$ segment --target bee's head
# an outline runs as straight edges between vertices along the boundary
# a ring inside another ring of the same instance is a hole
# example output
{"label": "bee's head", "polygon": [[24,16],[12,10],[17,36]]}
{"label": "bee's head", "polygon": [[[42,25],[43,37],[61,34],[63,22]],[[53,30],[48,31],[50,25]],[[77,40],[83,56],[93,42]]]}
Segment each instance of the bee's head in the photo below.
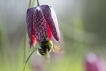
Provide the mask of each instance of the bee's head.
{"label": "bee's head", "polygon": [[45,37],[42,41],[42,43],[47,43],[49,40],[49,38]]}
{"label": "bee's head", "polygon": [[38,54],[42,55],[42,56],[46,55],[46,51],[45,51],[42,49],[38,49]]}

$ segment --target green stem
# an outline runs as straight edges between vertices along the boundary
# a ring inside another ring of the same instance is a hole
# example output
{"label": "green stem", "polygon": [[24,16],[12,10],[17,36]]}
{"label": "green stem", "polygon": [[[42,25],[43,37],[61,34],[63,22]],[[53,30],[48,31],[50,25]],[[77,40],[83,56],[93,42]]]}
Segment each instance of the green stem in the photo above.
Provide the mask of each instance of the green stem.
{"label": "green stem", "polygon": [[35,4],[35,2],[37,0],[33,0],[32,5],[33,8]]}
{"label": "green stem", "polygon": [[25,32],[24,44],[24,62],[25,62],[28,50],[28,49],[27,46],[28,48],[27,41],[27,34]]}
{"label": "green stem", "polygon": [[[38,49],[36,48],[33,50],[32,53],[29,55],[29,57],[27,58],[27,60],[26,60],[26,55],[27,55],[27,34],[25,33],[26,35],[25,35],[25,40],[24,40],[24,61],[25,61],[23,68],[22,68],[22,71],[25,71],[26,65],[32,54],[33,54],[33,52],[35,51],[35,49]],[[29,8],[35,5],[34,4],[35,4],[35,0],[33,0],[33,4],[32,4],[32,0],[29,0],[29,5],[28,5],[28,8]],[[26,61],[25,60],[26,60]]]}
{"label": "green stem", "polygon": [[[28,8],[33,7],[35,5],[35,1],[37,0],[29,0],[29,4]],[[38,4],[39,6],[39,2],[37,2]]]}
{"label": "green stem", "polygon": [[39,7],[39,0],[37,0],[37,4]]}
{"label": "green stem", "polygon": [[[24,62],[25,62],[27,54],[27,33],[25,31],[25,35],[24,44]],[[31,0],[29,0],[29,3],[28,8],[32,7],[31,6]],[[25,64],[24,66],[26,66]],[[26,29],[25,28],[25,30],[26,30]]]}
{"label": "green stem", "polygon": [[31,0],[29,0],[29,3],[28,8],[32,7],[31,6]]}
{"label": "green stem", "polygon": [[23,71],[25,70],[26,65],[30,58],[33,53],[34,53],[35,49],[37,49],[36,47],[29,56],[25,62],[23,67],[22,70]]}

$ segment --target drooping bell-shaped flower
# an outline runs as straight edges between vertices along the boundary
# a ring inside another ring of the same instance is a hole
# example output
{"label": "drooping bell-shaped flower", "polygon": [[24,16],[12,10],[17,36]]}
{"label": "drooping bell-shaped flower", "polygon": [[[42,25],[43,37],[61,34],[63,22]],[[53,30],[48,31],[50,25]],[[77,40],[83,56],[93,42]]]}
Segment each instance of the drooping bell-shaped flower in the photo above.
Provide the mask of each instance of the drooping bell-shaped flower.
{"label": "drooping bell-shaped flower", "polygon": [[58,24],[56,16],[54,9],[50,6],[46,5],[39,5],[38,3],[38,6],[30,8],[27,10],[26,23],[27,21],[27,27],[29,39],[29,42],[30,46],[35,46],[37,40],[39,44],[40,44],[45,37],[48,37],[50,40],[52,36],[53,35],[56,40],[59,41],[60,39],[60,34],[58,26]]}

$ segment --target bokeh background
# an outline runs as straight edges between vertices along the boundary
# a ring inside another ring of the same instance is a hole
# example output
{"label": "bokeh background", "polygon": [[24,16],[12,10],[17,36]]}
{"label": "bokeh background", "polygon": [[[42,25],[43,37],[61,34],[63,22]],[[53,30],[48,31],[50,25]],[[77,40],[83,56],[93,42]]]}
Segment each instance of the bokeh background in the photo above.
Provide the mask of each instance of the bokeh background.
{"label": "bokeh background", "polygon": [[[90,53],[94,53],[103,58],[105,64],[106,60],[106,1],[104,0],[39,0],[40,4],[46,4],[50,5],[54,8],[58,18],[59,26],[61,33],[61,42],[57,45],[60,45],[64,50],[64,52],[60,54],[51,53],[51,59],[49,63],[48,64],[47,59],[46,57],[42,57],[36,54],[36,50],[35,52],[32,56],[27,65],[27,66],[26,70],[29,71],[86,71],[85,66],[85,56]],[[33,49],[34,48],[29,48],[28,42],[28,38],[26,39],[25,40],[27,32],[26,27],[26,11],[28,7],[28,4],[29,0],[0,0],[0,71],[21,71],[23,65],[25,60],[31,52]],[[38,43],[35,47],[39,47]],[[36,5],[36,0],[35,1],[35,7]],[[54,42],[55,44],[55,39]]]}

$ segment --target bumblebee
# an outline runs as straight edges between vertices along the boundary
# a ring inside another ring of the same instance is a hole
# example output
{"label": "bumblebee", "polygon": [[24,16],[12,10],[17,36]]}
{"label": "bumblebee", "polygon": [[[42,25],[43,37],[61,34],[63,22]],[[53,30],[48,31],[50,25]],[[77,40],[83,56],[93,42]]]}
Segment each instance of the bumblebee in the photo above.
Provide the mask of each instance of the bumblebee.
{"label": "bumblebee", "polygon": [[48,54],[52,51],[58,53],[63,52],[63,49],[58,46],[54,44],[53,43],[49,38],[45,37],[42,41],[40,47],[42,47],[38,49],[39,54],[43,56],[47,55],[48,56],[50,55]]}

